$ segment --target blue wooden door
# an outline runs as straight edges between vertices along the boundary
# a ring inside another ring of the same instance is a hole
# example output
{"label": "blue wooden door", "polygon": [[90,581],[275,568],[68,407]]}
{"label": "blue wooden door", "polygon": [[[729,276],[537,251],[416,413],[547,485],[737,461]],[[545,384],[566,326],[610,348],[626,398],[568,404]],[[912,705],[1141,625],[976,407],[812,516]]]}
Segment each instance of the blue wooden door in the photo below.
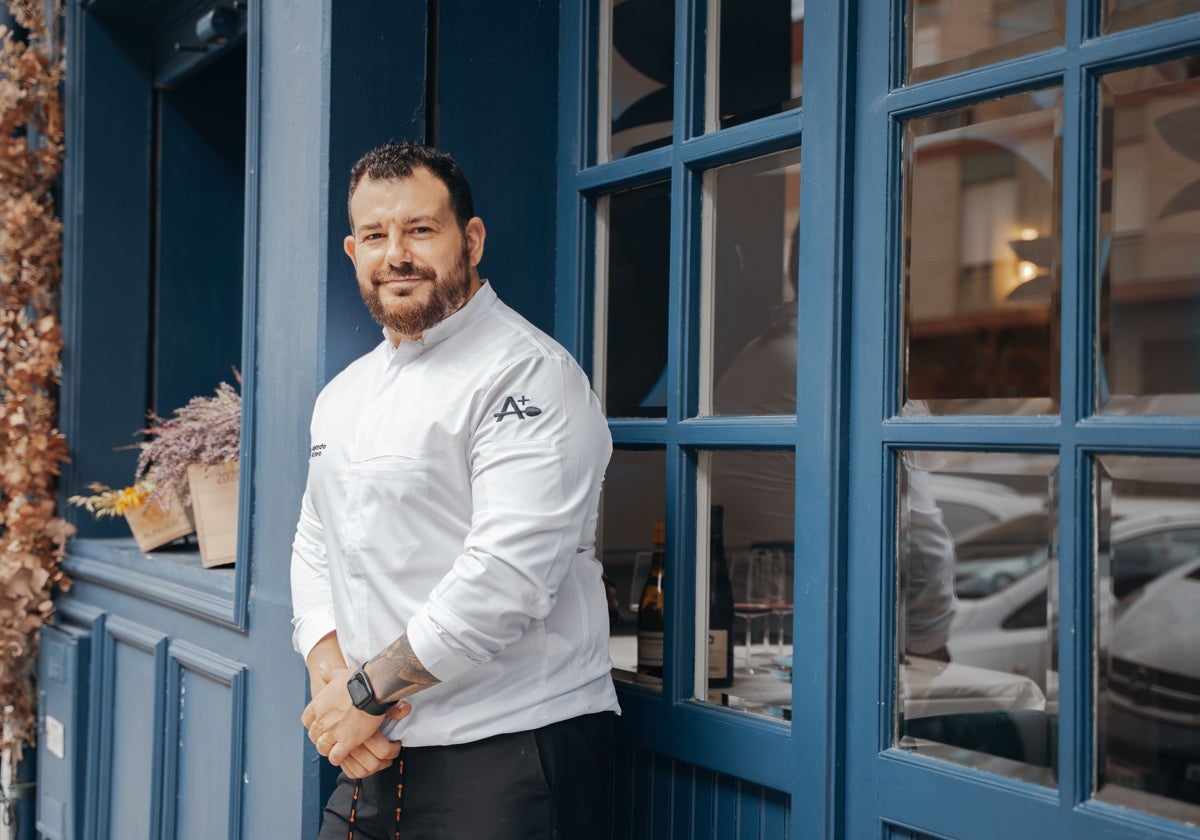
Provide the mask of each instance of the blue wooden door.
{"label": "blue wooden door", "polygon": [[1197,730],[1197,626],[1195,514],[1200,507],[1200,426],[1197,415],[1197,217],[1190,195],[1200,149],[1194,114],[1200,23],[1196,5],[1122,2],[946,3],[913,1],[858,3],[851,159],[853,170],[848,372],[845,579],[845,836],[855,837],[952,838],[1068,837],[1198,837]]}

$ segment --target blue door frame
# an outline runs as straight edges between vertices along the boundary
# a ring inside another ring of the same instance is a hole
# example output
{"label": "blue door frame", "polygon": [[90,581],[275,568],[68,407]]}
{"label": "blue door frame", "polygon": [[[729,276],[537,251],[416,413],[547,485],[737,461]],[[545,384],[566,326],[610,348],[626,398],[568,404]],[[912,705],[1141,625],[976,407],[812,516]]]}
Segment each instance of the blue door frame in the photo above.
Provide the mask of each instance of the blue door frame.
{"label": "blue door frame", "polygon": [[[845,833],[850,837],[947,838],[1196,838],[1197,830],[1092,799],[1092,690],[1093,586],[1089,566],[1094,523],[1091,511],[1092,455],[1105,452],[1196,456],[1200,434],[1195,418],[1098,416],[1094,414],[1095,242],[1098,100],[1095,77],[1105,72],[1196,52],[1200,45],[1200,17],[1193,15],[1140,29],[1098,37],[1101,3],[1067,0],[1062,45],[1026,57],[909,86],[902,85],[904,3],[863,2],[858,15],[853,146],[853,259],[851,285],[848,429],[849,482],[846,502],[854,520],[846,545],[845,631],[846,717]],[[904,449],[974,450],[1055,454],[1058,458],[1059,692],[1057,789],[1045,788],[893,750],[897,476],[896,453]],[[1051,85],[1062,85],[1061,306],[1060,411],[1051,417],[899,417],[903,247],[901,128],[905,119]]]}

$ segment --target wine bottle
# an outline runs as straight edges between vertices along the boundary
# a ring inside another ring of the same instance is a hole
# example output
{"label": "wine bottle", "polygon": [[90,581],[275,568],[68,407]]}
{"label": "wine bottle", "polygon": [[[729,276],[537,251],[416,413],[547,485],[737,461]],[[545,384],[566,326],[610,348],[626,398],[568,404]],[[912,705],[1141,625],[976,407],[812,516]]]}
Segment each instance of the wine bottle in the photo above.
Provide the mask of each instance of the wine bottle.
{"label": "wine bottle", "polygon": [[650,569],[641,594],[637,619],[637,682],[656,685],[662,685],[663,668],[665,601],[664,581],[665,573],[665,523],[656,521],[653,532],[653,546]]}
{"label": "wine bottle", "polygon": [[730,573],[724,546],[723,506],[713,505],[710,514],[710,548],[709,552],[710,590],[708,648],[708,684],[710,688],[725,688],[732,685],[734,673],[733,663],[734,643],[734,599]]}

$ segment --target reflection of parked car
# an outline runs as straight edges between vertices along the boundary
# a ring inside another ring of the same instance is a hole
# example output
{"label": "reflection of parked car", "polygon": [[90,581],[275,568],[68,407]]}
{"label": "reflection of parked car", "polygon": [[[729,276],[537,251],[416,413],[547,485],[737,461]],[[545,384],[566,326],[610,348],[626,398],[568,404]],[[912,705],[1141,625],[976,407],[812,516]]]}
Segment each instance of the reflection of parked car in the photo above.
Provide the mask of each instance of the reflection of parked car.
{"label": "reflection of parked car", "polygon": [[[1114,514],[1108,557],[1102,555],[1100,573],[1111,578],[1111,594],[1118,600],[1167,571],[1200,554],[1200,504],[1185,506],[1176,503],[1158,512],[1140,512],[1128,515]],[[960,599],[978,599],[1002,589],[1030,570],[1042,566],[1047,558],[1051,522],[1046,513],[1026,515],[971,532],[956,544],[956,591]]]}
{"label": "reflection of parked car", "polygon": [[[953,661],[1029,676],[1045,689],[1051,643],[1047,627],[1047,547],[1050,522],[1046,516],[1034,514],[987,528],[965,538],[958,546],[957,582],[960,603],[951,631],[949,646]],[[1200,510],[1178,506],[1166,512],[1114,517],[1108,555],[1112,560],[1100,563],[1101,641],[1106,642],[1111,609],[1123,610],[1122,600],[1170,570],[1200,556]],[[1023,568],[1026,574],[1013,580],[1005,578]]]}
{"label": "reflection of parked car", "polygon": [[959,475],[931,472],[929,478],[931,491],[942,513],[944,523],[956,540],[982,526],[1010,519],[1025,513],[1032,513],[1044,509],[1044,502],[1040,496],[1023,494],[1005,485],[989,480]]}
{"label": "reflection of parked car", "polygon": [[1030,572],[1004,588],[974,600],[960,600],[959,608],[951,628],[949,645],[952,661],[1029,677],[1044,689],[1049,662],[1049,651],[1047,625],[1047,582],[1045,566]]}
{"label": "reflection of parked car", "polygon": [[980,598],[1004,588],[1033,569],[1042,566],[1047,560],[1049,541],[1049,516],[1044,512],[1026,514],[973,531],[959,540],[956,545],[955,586],[960,599]]}
{"label": "reflection of parked car", "polygon": [[1152,792],[1200,804],[1200,646],[1200,554],[1190,561],[1152,581],[1122,605],[1114,622],[1109,649],[1107,739],[1109,761],[1120,768],[1122,776],[1132,772],[1141,777],[1138,785]]}

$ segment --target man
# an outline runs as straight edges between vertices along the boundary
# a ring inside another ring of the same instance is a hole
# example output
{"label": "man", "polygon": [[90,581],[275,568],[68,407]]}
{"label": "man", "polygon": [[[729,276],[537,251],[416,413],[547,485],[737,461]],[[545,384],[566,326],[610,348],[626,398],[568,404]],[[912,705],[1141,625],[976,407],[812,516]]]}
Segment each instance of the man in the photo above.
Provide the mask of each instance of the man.
{"label": "man", "polygon": [[313,698],[301,717],[311,740],[343,772],[327,807],[321,838],[424,838],[584,838],[595,821],[608,764],[612,719],[618,708],[610,674],[606,599],[594,546],[599,492],[612,447],[607,425],[585,375],[564,349],[502,303],[476,270],[484,250],[485,226],[474,214],[469,186],[453,158],[427,146],[390,143],[367,153],[352,169],[349,202],[351,233],[344,241],[366,306],[383,327],[385,340],[326,385],[314,406],[309,474],[291,559],[295,646],[309,667]]}

